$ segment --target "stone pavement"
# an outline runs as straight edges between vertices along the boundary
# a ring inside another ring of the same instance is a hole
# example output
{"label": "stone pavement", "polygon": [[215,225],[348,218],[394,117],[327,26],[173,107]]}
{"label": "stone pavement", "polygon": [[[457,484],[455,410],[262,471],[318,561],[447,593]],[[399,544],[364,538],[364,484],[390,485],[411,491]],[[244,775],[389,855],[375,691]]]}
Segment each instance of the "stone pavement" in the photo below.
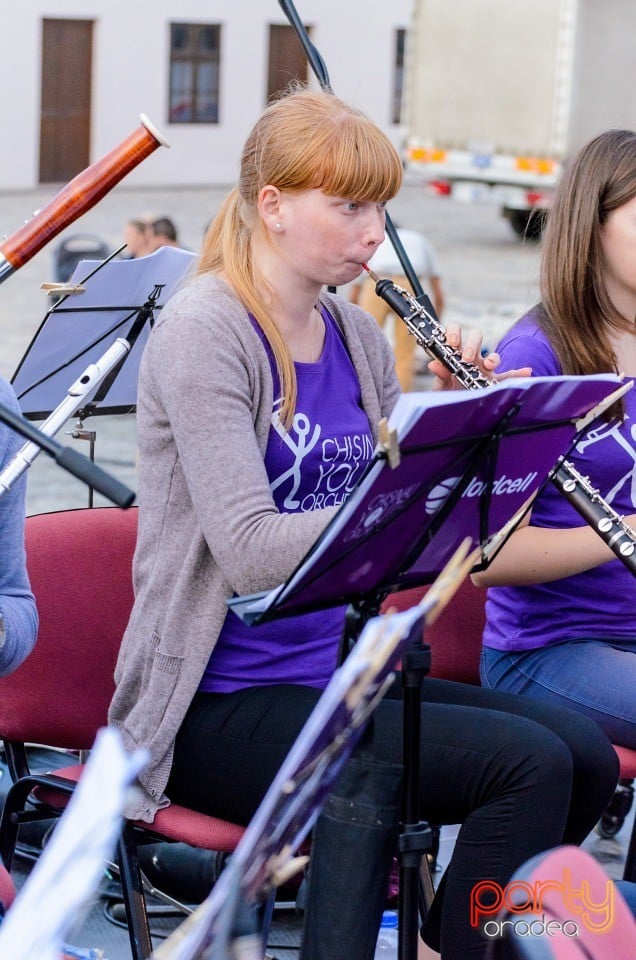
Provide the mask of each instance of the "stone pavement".
{"label": "stone pavement", "polygon": [[[438,252],[448,304],[444,321],[457,320],[464,328],[475,327],[482,329],[487,344],[493,347],[505,329],[537,299],[536,284],[540,248],[535,243],[521,244],[493,205],[464,205],[447,198],[428,196],[420,184],[408,181],[389,207],[394,223],[426,233]],[[49,304],[39,284],[54,279],[54,251],[63,240],[79,234],[95,234],[115,248],[121,244],[123,226],[128,218],[147,213],[170,216],[178,226],[180,243],[197,251],[207,224],[228,191],[230,186],[202,186],[198,188],[135,189],[127,186],[125,179],[100,201],[0,286],[0,374],[10,378],[44,317]],[[97,431],[95,453],[97,461],[131,486],[135,486],[135,417],[95,417],[85,425]],[[41,454],[29,470],[29,513],[87,505],[87,493],[79,482],[55,466],[49,458]],[[55,188],[42,187],[35,191],[0,194],[0,234],[10,236],[37,210],[42,208],[55,196]],[[79,444],[78,449],[88,453],[88,444],[57,434],[59,442]]]}

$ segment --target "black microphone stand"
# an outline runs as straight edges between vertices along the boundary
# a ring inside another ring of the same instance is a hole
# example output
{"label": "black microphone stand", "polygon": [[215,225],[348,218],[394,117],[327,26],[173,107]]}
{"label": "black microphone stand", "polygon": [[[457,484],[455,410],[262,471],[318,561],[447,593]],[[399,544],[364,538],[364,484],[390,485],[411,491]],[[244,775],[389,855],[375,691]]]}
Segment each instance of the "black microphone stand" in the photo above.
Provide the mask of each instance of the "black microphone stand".
{"label": "black microphone stand", "polygon": [[0,403],[0,421],[47,453],[58,465],[89,486],[96,490],[116,505],[125,509],[131,506],[137,494],[82,454],[67,446],[62,445],[36,428],[27,420]]}

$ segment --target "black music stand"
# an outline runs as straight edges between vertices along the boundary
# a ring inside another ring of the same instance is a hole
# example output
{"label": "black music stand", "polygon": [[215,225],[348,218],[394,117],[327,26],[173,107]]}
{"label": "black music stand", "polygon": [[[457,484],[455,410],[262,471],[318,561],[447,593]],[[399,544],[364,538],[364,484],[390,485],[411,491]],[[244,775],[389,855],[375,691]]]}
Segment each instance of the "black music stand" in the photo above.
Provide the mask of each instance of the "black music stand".
{"label": "black music stand", "polygon": [[[249,625],[341,604],[349,604],[344,634],[347,647],[388,593],[431,582],[464,539],[479,551],[479,569],[488,564],[544,484],[559,457],[568,451],[577,438],[582,418],[614,392],[621,380],[611,374],[591,377],[530,378],[505,381],[483,391],[402,395],[366,474],[286,583],[268,593],[229,600],[230,608]],[[429,666],[428,651],[421,645],[407,649],[403,660],[405,781],[400,857],[400,898],[399,957],[407,960],[416,954],[418,930],[418,867],[430,837],[428,825],[418,821],[419,755],[421,684]]]}
{"label": "black music stand", "polygon": [[[96,431],[83,428],[83,419],[96,415],[133,413],[136,408],[138,370],[141,354],[156,315],[195,260],[194,253],[171,247],[165,247],[146,257],[130,260],[115,260],[114,255],[104,262],[81,260],[67,284],[43,284],[44,289],[61,296],[47,313],[13,376],[12,383],[24,416],[34,420],[46,419],[41,431],[50,436],[54,435],[72,415],[77,415],[78,422],[72,432],[73,438],[89,441],[89,460],[94,461]],[[92,508],[94,488],[89,484],[88,506]],[[36,454],[34,450],[24,458],[32,462]]]}
{"label": "black music stand", "polygon": [[350,602],[365,605],[373,593],[384,594],[431,582],[466,536],[484,552],[482,563],[490,562],[489,541],[545,482],[556,461],[577,441],[578,422],[620,386],[619,378],[609,373],[583,377],[568,376],[510,379],[484,390],[412,393],[401,396],[366,472],[349,497],[286,582],[271,591],[229,600],[230,606],[248,625]]}
{"label": "black music stand", "polygon": [[248,906],[270,889],[277,886],[303,866],[307,858],[295,858],[294,854],[312,827],[342,768],[365,728],[367,720],[393,678],[392,668],[422,633],[424,622],[438,615],[467,574],[473,558],[466,558],[466,544],[460,548],[419,605],[407,611],[375,618],[366,625],[351,656],[334,674],[300,733],[222,874],[206,900],[153,954],[154,960],[184,960],[205,955],[208,960],[226,960],[233,956],[231,944],[241,936],[255,939],[254,953],[241,952],[239,956],[261,958],[263,945],[258,941],[254,927],[250,928]]}
{"label": "black music stand", "polygon": [[[161,309],[196,260],[194,253],[172,247],[164,247],[145,257],[128,260],[110,260],[103,263],[83,260],[78,265],[68,283],[54,288],[66,293],[46,314],[11,380],[24,416],[34,420],[44,419],[55,409],[69,387],[82,373],[87,365],[96,362],[117,337],[128,339],[133,331],[136,342],[114,376],[109,378],[107,389],[99,391],[99,401],[94,398],[87,415],[132,413],[136,407],[138,366],[154,313]],[[144,308],[146,312],[143,325],[135,324]]]}

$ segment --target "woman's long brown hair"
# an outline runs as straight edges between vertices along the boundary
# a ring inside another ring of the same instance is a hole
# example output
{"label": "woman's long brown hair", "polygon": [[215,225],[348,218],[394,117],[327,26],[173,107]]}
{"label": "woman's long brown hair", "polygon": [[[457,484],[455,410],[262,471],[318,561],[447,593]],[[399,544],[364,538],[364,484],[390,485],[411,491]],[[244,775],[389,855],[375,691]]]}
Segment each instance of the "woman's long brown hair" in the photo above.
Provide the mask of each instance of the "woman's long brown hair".
{"label": "woman's long brown hair", "polygon": [[586,145],[568,166],[560,179],[548,217],[543,244],[541,275],[541,291],[542,305],[540,323],[553,345],[565,373],[578,375],[606,372],[618,372],[610,338],[611,331],[630,329],[635,318],[624,318],[610,300],[605,281],[607,270],[601,242],[601,231],[610,213],[636,196],[636,133],[624,130],[610,130],[598,136]]}

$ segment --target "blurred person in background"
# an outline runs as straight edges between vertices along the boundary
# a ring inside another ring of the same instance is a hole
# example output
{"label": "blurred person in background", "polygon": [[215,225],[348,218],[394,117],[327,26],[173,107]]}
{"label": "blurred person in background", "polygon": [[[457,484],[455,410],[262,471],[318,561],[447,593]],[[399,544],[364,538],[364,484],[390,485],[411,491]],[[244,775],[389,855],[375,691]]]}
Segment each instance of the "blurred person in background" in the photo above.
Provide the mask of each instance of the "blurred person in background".
{"label": "blurred person in background", "polygon": [[178,234],[177,229],[172,219],[166,216],[162,216],[152,221],[149,225],[147,233],[150,252],[157,250],[165,246],[182,247],[178,240]]}
{"label": "blurred person in background", "polygon": [[126,249],[121,257],[124,259],[135,259],[146,255],[153,251],[149,241],[149,227],[147,222],[141,218],[132,218],[124,225],[123,238],[126,245]]}

